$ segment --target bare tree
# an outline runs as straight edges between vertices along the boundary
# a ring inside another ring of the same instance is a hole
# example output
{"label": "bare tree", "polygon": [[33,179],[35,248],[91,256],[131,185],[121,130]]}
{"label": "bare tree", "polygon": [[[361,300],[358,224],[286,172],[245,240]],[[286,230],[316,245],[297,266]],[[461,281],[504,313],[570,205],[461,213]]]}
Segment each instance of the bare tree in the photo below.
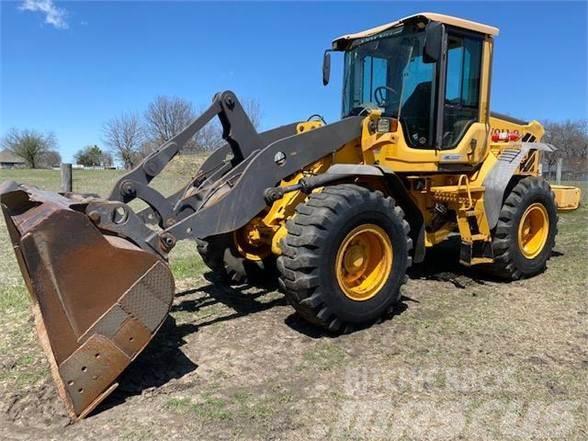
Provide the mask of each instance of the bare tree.
{"label": "bare tree", "polygon": [[29,168],[36,168],[44,166],[43,159],[48,152],[56,150],[57,143],[55,137],[52,133],[48,133],[44,134],[34,130],[19,130],[14,128],[9,130],[2,140],[2,146],[23,159]]}
{"label": "bare tree", "polygon": [[140,150],[140,156],[144,158],[145,157],[156,149],[161,146],[161,143],[148,138],[145,138],[139,150]]}
{"label": "bare tree", "polygon": [[262,115],[261,107],[258,101],[254,99],[243,99],[242,105],[253,125],[258,131],[260,129],[263,113]]}
{"label": "bare tree", "polygon": [[61,156],[59,152],[54,150],[49,150],[44,154],[39,163],[41,167],[48,168],[58,167],[61,164],[62,160]]}
{"label": "bare tree", "polygon": [[[183,98],[175,97],[157,96],[149,105],[145,113],[146,127],[146,137],[141,149],[144,156],[183,130],[196,116],[191,103]],[[222,130],[219,120],[215,118],[198,132],[183,148],[184,153],[214,150],[224,143],[222,136]],[[261,111],[259,103],[252,99],[245,99],[242,103],[244,109],[255,128],[259,128],[261,121]],[[203,112],[206,108],[202,107],[199,113]]]}
{"label": "bare tree", "polygon": [[112,155],[108,152],[104,151],[102,153],[102,163],[103,167],[108,168],[114,167],[113,166],[114,163]]}
{"label": "bare tree", "polygon": [[140,148],[144,140],[144,132],[137,114],[123,114],[110,120],[104,126],[103,131],[105,144],[109,146],[117,159],[121,162],[126,169],[132,168],[141,158]]}
{"label": "bare tree", "polygon": [[[563,158],[567,163],[572,164],[576,163],[583,164],[582,160],[588,158],[588,120],[569,120],[561,122],[545,121],[543,124],[545,128],[545,133],[543,141],[554,145],[558,150],[544,155],[543,163],[548,172],[552,172],[555,168],[558,159]],[[577,172],[582,170],[573,170]]]}
{"label": "bare tree", "polygon": [[210,151],[214,150],[219,147],[224,143],[222,136],[222,128],[218,119],[214,118],[195,135],[195,148],[186,150],[187,152]]}
{"label": "bare tree", "polygon": [[[192,104],[188,101],[179,97],[175,97],[157,96],[149,105],[145,113],[146,127],[146,133],[148,142],[145,146],[152,149],[152,146],[158,146],[169,140],[184,129],[194,118],[195,116]],[[187,148],[194,147],[193,143],[188,143]]]}

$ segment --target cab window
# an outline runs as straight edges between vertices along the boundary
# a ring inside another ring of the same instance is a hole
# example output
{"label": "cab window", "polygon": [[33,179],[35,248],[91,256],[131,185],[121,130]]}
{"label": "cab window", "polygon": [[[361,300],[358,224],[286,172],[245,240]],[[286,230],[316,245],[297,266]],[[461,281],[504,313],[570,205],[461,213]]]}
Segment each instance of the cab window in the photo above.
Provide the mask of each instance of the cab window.
{"label": "cab window", "polygon": [[364,74],[363,77],[362,98],[362,102],[369,103],[375,102],[374,91],[380,87],[385,87],[388,83],[388,59],[370,56],[366,56],[363,61],[363,70]]}
{"label": "cab window", "polygon": [[413,147],[428,148],[432,147],[434,140],[434,126],[432,123],[434,87],[435,64],[428,63],[424,63],[420,47],[416,47],[419,51],[415,51],[404,71],[403,76],[403,86],[401,102],[400,119],[405,129],[408,143]]}
{"label": "cab window", "polygon": [[480,74],[481,66],[482,41],[474,38],[448,35],[447,67],[443,121],[443,127],[442,148],[452,148],[457,145],[470,125],[479,119]]}

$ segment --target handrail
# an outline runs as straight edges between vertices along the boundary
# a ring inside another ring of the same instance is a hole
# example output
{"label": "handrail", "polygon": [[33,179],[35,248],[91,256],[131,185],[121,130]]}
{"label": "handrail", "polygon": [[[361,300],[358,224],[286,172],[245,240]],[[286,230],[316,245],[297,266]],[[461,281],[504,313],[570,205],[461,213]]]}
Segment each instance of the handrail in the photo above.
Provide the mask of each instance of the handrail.
{"label": "handrail", "polygon": [[458,181],[458,191],[461,191],[462,183],[465,179],[465,185],[467,193],[468,199],[468,205],[466,209],[465,207],[465,210],[469,210],[473,208],[473,200],[471,194],[469,183],[469,179],[467,175],[463,174],[459,176]]}

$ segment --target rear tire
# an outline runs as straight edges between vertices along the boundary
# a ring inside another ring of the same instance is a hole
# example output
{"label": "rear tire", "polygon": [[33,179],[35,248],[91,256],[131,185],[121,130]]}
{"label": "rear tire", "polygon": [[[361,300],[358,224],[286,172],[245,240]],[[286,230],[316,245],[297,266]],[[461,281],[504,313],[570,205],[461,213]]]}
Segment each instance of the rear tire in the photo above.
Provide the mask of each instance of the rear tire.
{"label": "rear tire", "polygon": [[200,239],[196,239],[197,247],[198,251],[206,265],[223,281],[230,284],[257,284],[268,283],[275,280],[275,264],[271,257],[259,261],[255,261],[247,259],[238,251],[232,238],[231,233],[210,237],[205,240]]}
{"label": "rear tire", "polygon": [[495,261],[490,268],[491,273],[499,277],[514,280],[533,276],[543,271],[552,253],[555,242],[558,218],[554,195],[548,183],[542,177],[527,177],[520,180],[513,188],[504,202],[495,231],[492,246]]}
{"label": "rear tire", "polygon": [[408,236],[409,228],[401,208],[395,205],[394,199],[356,185],[343,184],[324,188],[320,193],[312,193],[307,200],[296,208],[296,213],[286,224],[287,234],[281,242],[282,254],[277,261],[281,286],[287,298],[299,315],[308,321],[334,332],[347,331],[373,323],[393,308],[400,298],[400,288],[407,281],[406,271],[412,262],[409,253],[412,247],[412,241]]}

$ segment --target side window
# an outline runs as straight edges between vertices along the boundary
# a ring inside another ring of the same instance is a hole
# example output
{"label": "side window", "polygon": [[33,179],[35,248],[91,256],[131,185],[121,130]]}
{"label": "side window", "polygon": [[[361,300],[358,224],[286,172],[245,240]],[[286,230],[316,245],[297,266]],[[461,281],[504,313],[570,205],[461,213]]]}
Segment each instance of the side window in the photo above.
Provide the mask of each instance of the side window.
{"label": "side window", "polygon": [[407,136],[407,140],[411,146],[424,148],[431,147],[433,142],[433,128],[431,124],[432,94],[435,86],[433,83],[435,72],[435,64],[424,64],[421,54],[413,54],[403,73],[403,87],[401,101],[400,120],[403,125]]}
{"label": "side window", "polygon": [[479,116],[479,95],[482,41],[475,39],[450,35],[448,39],[447,66],[444,110],[443,133],[443,148],[450,148],[455,147],[471,123],[477,121]]}

